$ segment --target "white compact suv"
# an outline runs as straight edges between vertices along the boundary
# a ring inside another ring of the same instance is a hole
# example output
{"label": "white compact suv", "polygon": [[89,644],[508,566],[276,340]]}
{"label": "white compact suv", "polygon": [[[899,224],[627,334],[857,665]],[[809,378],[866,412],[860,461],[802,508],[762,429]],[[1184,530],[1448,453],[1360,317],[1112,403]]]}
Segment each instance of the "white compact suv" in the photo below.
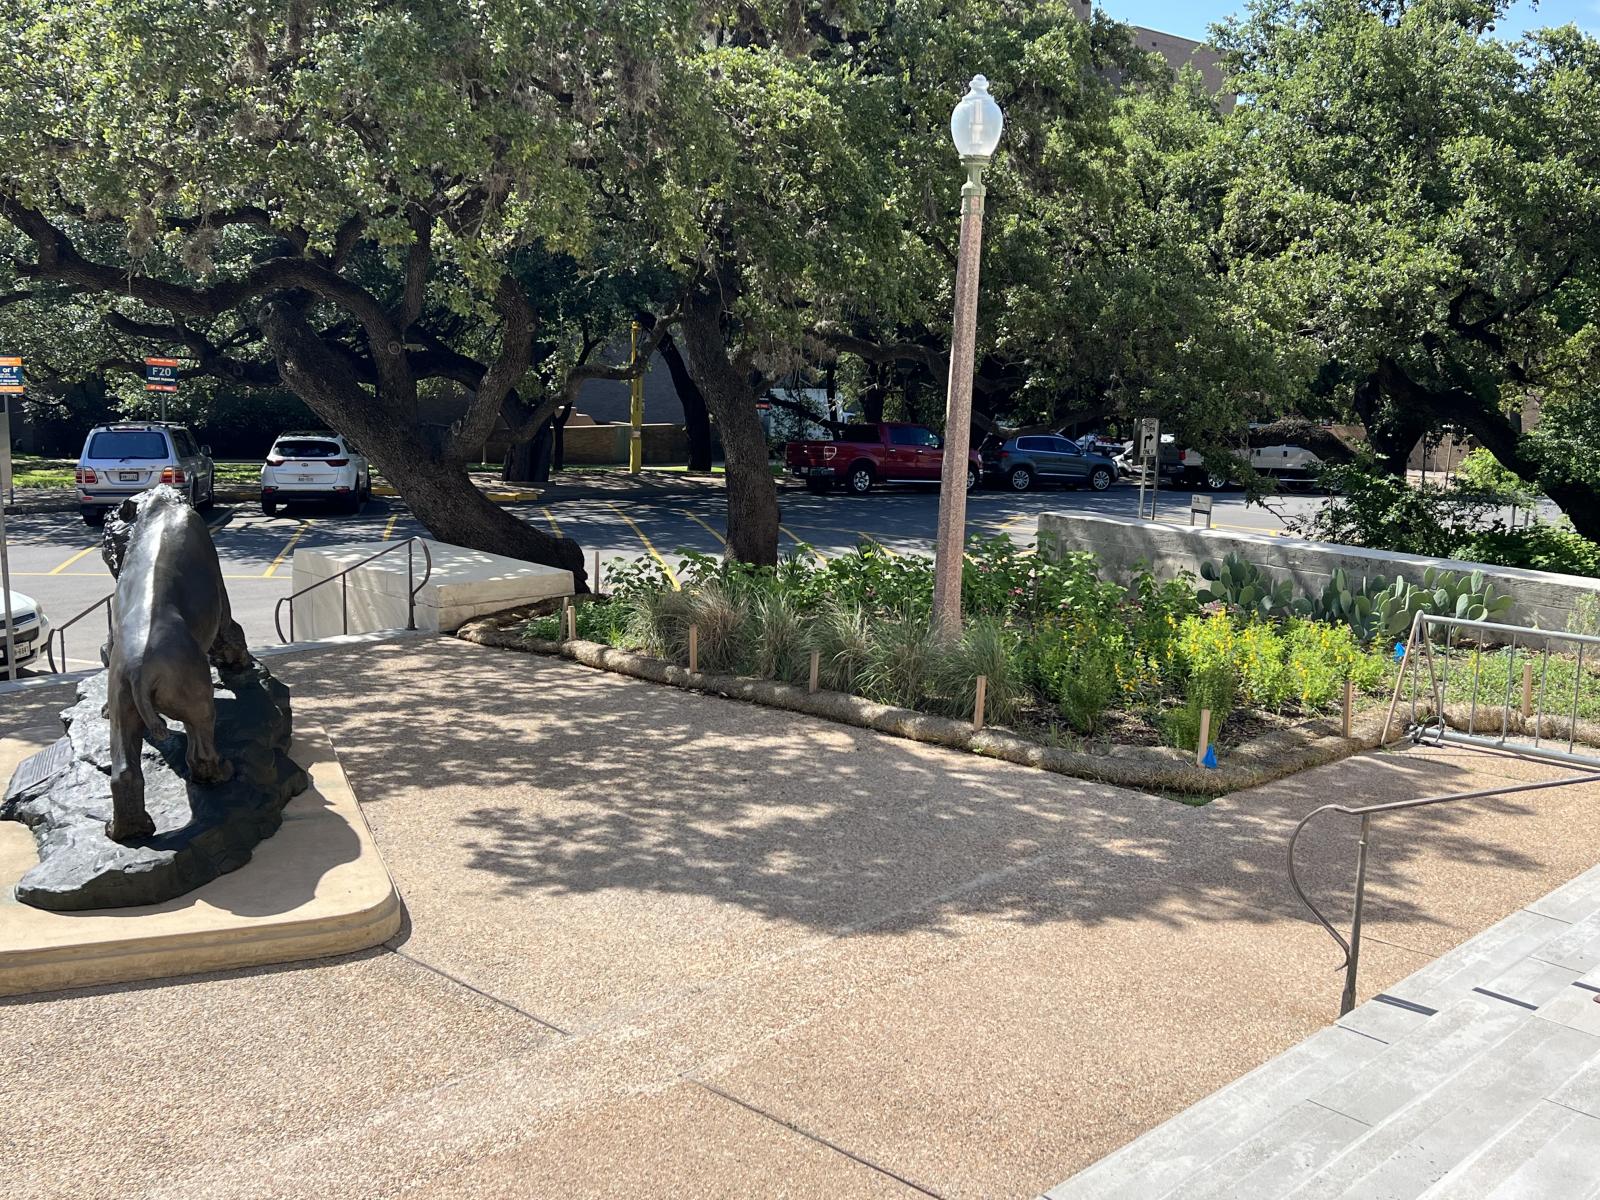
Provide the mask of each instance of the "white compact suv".
{"label": "white compact suv", "polygon": [[75,480],[83,520],[92,525],[102,521],[106,512],[123,500],[157,484],[172,485],[185,495],[193,507],[206,509],[215,498],[215,467],[207,447],[200,447],[187,427],[156,422],[132,422],[95,426],[88,435],[76,469]]}
{"label": "white compact suv", "polygon": [[[42,608],[33,598],[13,590],[9,595],[12,620],[12,641],[16,648],[17,668],[31,665],[47,652],[51,631],[51,625]],[[7,658],[4,623],[4,608],[0,606],[0,681],[7,679],[10,674]]]}
{"label": "white compact suv", "polygon": [[345,512],[356,513],[371,495],[370,467],[367,461],[342,435],[328,432],[298,432],[279,435],[268,455],[261,473],[261,508],[266,515],[274,515],[282,504],[298,501],[329,501]]}

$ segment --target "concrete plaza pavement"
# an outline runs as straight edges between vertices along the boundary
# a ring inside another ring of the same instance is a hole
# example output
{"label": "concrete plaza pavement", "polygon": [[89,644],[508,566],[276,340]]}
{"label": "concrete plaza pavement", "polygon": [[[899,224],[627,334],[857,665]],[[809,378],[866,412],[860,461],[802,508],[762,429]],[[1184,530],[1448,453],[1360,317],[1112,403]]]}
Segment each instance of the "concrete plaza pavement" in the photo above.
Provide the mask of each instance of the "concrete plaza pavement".
{"label": "concrete plaza pavement", "polygon": [[[1333,797],[1357,803],[1491,785],[1548,769],[1435,749],[1362,756],[1200,808],[538,658],[451,641],[414,638],[279,657],[272,666],[294,689],[296,720],[328,731],[407,907],[408,926],[386,947],[341,959],[0,1001],[0,1092],[10,1113],[4,1170],[13,1196],[290,1197],[882,1196],[1031,1197],[1331,1021],[1341,986],[1333,944],[1299,909],[1283,878],[1284,841],[1301,814]],[[1361,992],[1367,997],[1600,860],[1593,787],[1411,813],[1381,824],[1375,841]],[[1301,849],[1313,895],[1345,912],[1354,860],[1354,828],[1333,822],[1308,834]],[[66,697],[58,686],[4,696],[0,733],[49,724]]]}

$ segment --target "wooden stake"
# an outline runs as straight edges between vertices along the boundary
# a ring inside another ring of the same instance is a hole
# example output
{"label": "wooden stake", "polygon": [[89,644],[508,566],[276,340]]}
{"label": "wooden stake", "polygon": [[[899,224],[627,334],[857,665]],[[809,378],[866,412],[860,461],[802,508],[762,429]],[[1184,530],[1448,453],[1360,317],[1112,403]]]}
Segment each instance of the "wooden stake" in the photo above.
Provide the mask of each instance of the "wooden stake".
{"label": "wooden stake", "polygon": [[813,649],[810,654],[809,679],[808,692],[815,694],[819,689],[820,663],[820,651]]}
{"label": "wooden stake", "polygon": [[577,636],[576,627],[576,605],[569,602],[566,606],[566,624],[568,640],[576,640]]}
{"label": "wooden stake", "polygon": [[1354,697],[1354,684],[1353,679],[1347,679],[1344,690],[1342,722],[1342,736],[1348,738],[1352,737]]}
{"label": "wooden stake", "polygon": [[973,720],[973,727],[976,732],[984,728],[986,700],[987,680],[986,676],[980,675],[976,680],[975,706]]}
{"label": "wooden stake", "polygon": [[1522,685],[1522,714],[1525,719],[1531,718],[1533,711],[1533,663],[1529,661],[1524,663]]}
{"label": "wooden stake", "polygon": [[592,589],[595,594],[603,593],[601,554],[596,548],[593,557],[594,564],[592,578]]}
{"label": "wooden stake", "polygon": [[1196,756],[1196,766],[1202,766],[1208,749],[1211,723],[1211,710],[1208,708],[1201,711],[1200,718],[1199,735]]}
{"label": "wooden stake", "polygon": [[688,649],[689,661],[688,669],[691,673],[698,672],[698,625],[691,625],[689,629],[689,645]]}

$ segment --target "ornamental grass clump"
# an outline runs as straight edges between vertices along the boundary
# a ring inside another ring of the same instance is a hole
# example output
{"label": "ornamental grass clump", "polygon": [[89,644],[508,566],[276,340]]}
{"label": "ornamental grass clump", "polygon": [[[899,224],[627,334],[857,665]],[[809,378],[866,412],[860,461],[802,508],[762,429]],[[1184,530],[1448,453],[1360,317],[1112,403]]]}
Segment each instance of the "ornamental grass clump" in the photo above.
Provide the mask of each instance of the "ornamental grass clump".
{"label": "ornamental grass clump", "polygon": [[809,673],[809,656],[812,640],[803,615],[788,593],[775,589],[757,594],[749,605],[748,616],[749,665],[753,673],[762,677],[791,682],[807,678]]}
{"label": "ornamental grass clump", "polygon": [[936,708],[953,716],[966,717],[973,715],[976,702],[976,680],[981,676],[986,678],[985,718],[987,722],[1001,724],[1008,722],[1028,698],[1029,691],[1018,651],[1018,636],[999,619],[979,617],[969,622],[957,643],[939,649],[930,673],[930,683]]}
{"label": "ornamental grass clump", "polygon": [[858,677],[858,687],[863,696],[882,703],[905,707],[918,707],[927,696],[939,648],[932,635],[927,615],[907,609],[896,615],[872,622],[866,662]]}
{"label": "ornamental grass clump", "polygon": [[872,630],[865,612],[858,604],[830,602],[820,610],[810,629],[812,644],[819,653],[820,685],[832,690],[850,693],[857,691],[858,682],[868,665],[873,639]]}
{"label": "ornamental grass clump", "polygon": [[[691,592],[686,592],[688,624],[698,629],[698,667],[701,671],[721,673],[735,670],[747,659],[749,607],[736,589],[718,580],[711,580]],[[687,659],[687,628],[684,628],[682,652],[677,657]]]}

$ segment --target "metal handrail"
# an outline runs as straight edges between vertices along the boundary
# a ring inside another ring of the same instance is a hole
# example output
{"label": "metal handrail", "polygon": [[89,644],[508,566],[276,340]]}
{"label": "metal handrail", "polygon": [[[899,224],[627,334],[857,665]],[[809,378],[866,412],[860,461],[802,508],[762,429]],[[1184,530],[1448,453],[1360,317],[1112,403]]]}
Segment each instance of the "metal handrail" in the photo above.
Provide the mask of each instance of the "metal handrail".
{"label": "metal handrail", "polygon": [[[1349,1013],[1354,1008],[1370,836],[1370,823],[1374,815],[1419,808],[1455,801],[1476,800],[1600,781],[1600,772],[1568,778],[1393,802],[1355,808],[1335,803],[1324,805],[1307,814],[1297,825],[1289,841],[1287,852],[1289,883],[1295,894],[1344,952],[1345,960],[1335,969],[1347,972],[1339,1016]],[[1361,818],[1356,881],[1350,936],[1347,940],[1305,894],[1298,880],[1295,863],[1295,851],[1298,838],[1311,821],[1327,811]]]}
{"label": "metal handrail", "polygon": [[[294,641],[294,617],[293,600],[336,580],[341,582],[342,629],[345,634],[349,634],[347,577],[353,572],[384,556],[404,547],[408,554],[408,583],[415,579],[413,546],[420,545],[425,559],[425,571],[421,581],[408,589],[408,630],[415,630],[415,606],[417,594],[430,582],[432,567],[431,554],[425,539],[413,536],[402,542],[397,542],[326,579],[322,579],[279,600],[274,609],[274,624],[281,642],[289,643]],[[285,636],[282,625],[282,607],[289,604],[289,634]]]}
{"label": "metal handrail", "polygon": [[[113,617],[112,604],[115,592],[106,595],[62,624],[52,629],[46,644],[47,657],[53,673],[65,673],[67,665],[66,645],[65,634],[67,629],[103,606],[106,610],[108,639],[113,636]],[[55,654],[55,646],[58,636],[60,640],[61,652],[61,663],[57,664]]]}

